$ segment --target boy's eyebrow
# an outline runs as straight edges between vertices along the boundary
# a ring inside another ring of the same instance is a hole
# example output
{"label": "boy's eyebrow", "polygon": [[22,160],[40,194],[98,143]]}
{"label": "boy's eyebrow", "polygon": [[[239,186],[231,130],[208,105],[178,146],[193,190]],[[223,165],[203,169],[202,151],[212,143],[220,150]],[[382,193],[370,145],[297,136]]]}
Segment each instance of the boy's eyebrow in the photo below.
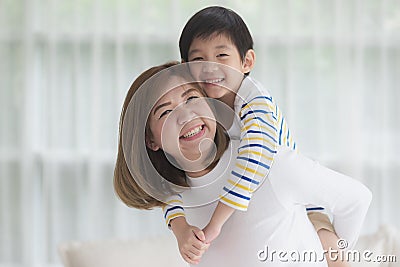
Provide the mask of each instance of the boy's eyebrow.
{"label": "boy's eyebrow", "polygon": [[219,45],[215,47],[216,49],[229,48],[231,48],[229,46],[225,45]]}
{"label": "boy's eyebrow", "polygon": [[190,51],[189,50],[188,56],[190,56],[192,54],[200,51],[200,49],[195,49]]}
{"label": "boy's eyebrow", "polygon": [[[154,109],[153,114],[157,113],[156,112],[156,111],[165,106],[167,106],[171,104],[171,102],[166,102],[164,103],[159,105]],[[197,92],[197,89],[193,88],[191,88],[187,90],[182,93],[181,97],[183,97],[190,93],[194,91]]]}
{"label": "boy's eyebrow", "polygon": [[[229,50],[230,46],[226,45],[222,44],[224,45],[221,45],[215,46],[215,49],[224,49],[228,48]],[[200,51],[200,49],[194,49],[190,51],[189,50],[188,56],[190,56],[192,54]]]}

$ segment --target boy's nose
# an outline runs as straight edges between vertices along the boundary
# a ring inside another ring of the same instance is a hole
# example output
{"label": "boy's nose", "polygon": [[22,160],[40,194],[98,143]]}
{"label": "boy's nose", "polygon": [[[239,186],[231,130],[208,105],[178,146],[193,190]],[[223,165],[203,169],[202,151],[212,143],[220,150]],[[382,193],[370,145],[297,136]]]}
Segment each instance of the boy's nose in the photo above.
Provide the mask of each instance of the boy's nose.
{"label": "boy's nose", "polygon": [[205,73],[210,73],[214,72],[218,70],[218,65],[216,63],[212,62],[203,62],[202,65],[202,71]]}

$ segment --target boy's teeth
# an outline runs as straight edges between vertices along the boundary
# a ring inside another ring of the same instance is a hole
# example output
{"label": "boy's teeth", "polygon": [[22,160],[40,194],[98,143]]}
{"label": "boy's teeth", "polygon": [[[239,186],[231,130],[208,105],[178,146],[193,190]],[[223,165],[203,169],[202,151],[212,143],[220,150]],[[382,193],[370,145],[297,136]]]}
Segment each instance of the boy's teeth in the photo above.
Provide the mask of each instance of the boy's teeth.
{"label": "boy's teeth", "polygon": [[222,81],[224,79],[220,78],[219,79],[215,79],[205,80],[206,83],[217,83]]}
{"label": "boy's teeth", "polygon": [[195,128],[189,132],[183,135],[184,138],[187,138],[195,135],[201,131],[203,127],[204,126],[199,126]]}

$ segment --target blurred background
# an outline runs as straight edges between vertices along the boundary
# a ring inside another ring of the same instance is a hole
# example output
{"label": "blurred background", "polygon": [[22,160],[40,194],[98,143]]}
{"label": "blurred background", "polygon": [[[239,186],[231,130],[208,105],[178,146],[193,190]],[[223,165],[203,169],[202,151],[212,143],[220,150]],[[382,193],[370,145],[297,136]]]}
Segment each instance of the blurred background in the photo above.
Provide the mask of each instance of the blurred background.
{"label": "blurred background", "polygon": [[179,60],[178,39],[185,22],[197,11],[206,6],[218,4],[231,8],[243,17],[254,37],[257,63],[251,75],[272,92],[287,118],[301,152],[334,169],[361,180],[373,191],[373,200],[362,233],[374,232],[382,223],[400,227],[400,155],[400,51],[400,0],[285,0],[211,1],[155,0],[151,1],[115,0],[0,0],[0,266],[60,266],[56,245],[67,240],[126,239],[170,234],[164,225],[161,211],[139,211],[125,207],[115,196],[112,185],[113,171],[116,155],[119,116],[125,94],[134,78],[149,67],[173,60]]}

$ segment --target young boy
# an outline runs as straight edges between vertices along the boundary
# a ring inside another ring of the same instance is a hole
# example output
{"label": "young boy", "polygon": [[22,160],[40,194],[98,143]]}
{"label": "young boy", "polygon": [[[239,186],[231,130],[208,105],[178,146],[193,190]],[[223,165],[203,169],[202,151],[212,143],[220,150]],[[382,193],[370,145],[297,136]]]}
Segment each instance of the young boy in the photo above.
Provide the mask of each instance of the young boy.
{"label": "young boy", "polygon": [[[193,68],[192,73],[195,79],[202,82],[205,91],[209,97],[217,99],[223,102],[233,109],[240,119],[239,126],[240,132],[234,129],[235,121],[229,132],[232,136],[240,139],[239,155],[229,183],[222,190],[219,202],[208,225],[201,231],[195,229],[188,224],[184,216],[183,204],[178,195],[171,197],[164,208],[164,217],[176,236],[181,254],[186,261],[193,264],[198,263],[206,246],[199,246],[198,239],[208,244],[218,236],[222,227],[235,210],[246,211],[254,191],[268,174],[273,161],[276,145],[285,145],[296,151],[296,146],[283,115],[270,94],[258,83],[248,76],[255,64],[255,53],[253,49],[253,40],[247,27],[239,15],[232,11],[223,7],[213,6],[204,9],[195,14],[187,23],[182,32],[179,43],[182,62],[204,61],[203,66],[199,68]],[[324,248],[331,247],[336,248],[337,237],[328,217],[323,213],[324,209],[320,207],[309,207],[309,217],[318,233]],[[243,74],[239,81],[228,67],[230,67]],[[333,263],[329,262],[329,266],[334,266]],[[344,262],[335,262],[339,264]]]}

